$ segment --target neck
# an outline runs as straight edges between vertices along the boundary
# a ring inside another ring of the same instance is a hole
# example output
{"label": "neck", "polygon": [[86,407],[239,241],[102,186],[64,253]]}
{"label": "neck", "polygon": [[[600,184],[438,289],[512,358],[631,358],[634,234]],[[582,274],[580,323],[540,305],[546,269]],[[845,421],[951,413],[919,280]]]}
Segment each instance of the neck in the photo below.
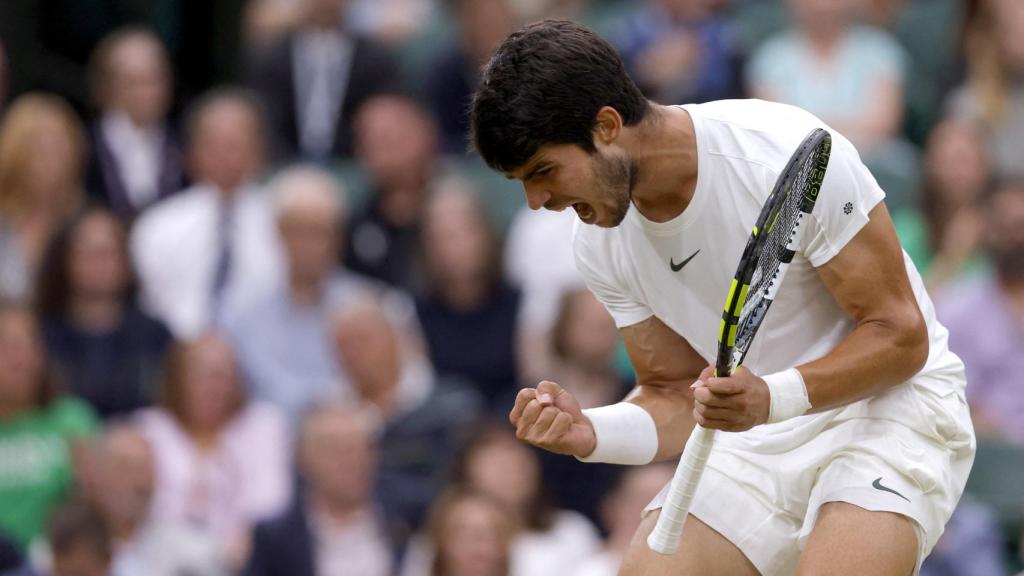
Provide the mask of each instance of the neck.
{"label": "neck", "polygon": [[121,322],[123,311],[121,303],[117,297],[108,297],[104,296],[96,297],[78,296],[71,299],[70,306],[70,314],[72,322],[79,327],[91,331],[104,331],[113,329]]}
{"label": "neck", "polygon": [[451,308],[461,311],[469,311],[478,308],[487,297],[487,288],[485,283],[473,277],[464,278],[448,278],[443,283],[443,287],[439,292],[440,296]]}
{"label": "neck", "polygon": [[141,519],[135,518],[112,518],[108,516],[107,521],[110,527],[111,533],[115,541],[124,543],[132,540],[138,528],[141,524]]}
{"label": "neck", "polygon": [[207,424],[205,425],[193,425],[188,430],[188,434],[192,441],[201,451],[205,452],[211,450],[216,447],[223,426],[220,424]]}
{"label": "neck", "polygon": [[804,32],[806,40],[814,53],[824,57],[830,55],[838,45],[842,37],[842,27],[839,25],[831,26],[827,25],[823,27],[811,27]]}
{"label": "neck", "polygon": [[302,305],[314,305],[319,301],[322,290],[322,279],[318,278],[314,279],[304,278],[293,276],[290,278],[289,285],[291,298],[294,303]]}
{"label": "neck", "polygon": [[397,406],[397,395],[398,383],[395,382],[389,385],[384,385],[376,384],[371,387],[379,392],[371,396],[366,396],[363,398],[378,409],[385,420],[388,420],[395,410]]}
{"label": "neck", "polygon": [[637,177],[633,193],[633,204],[647,219],[657,222],[664,222],[676,217],[686,208],[693,196],[697,180],[697,154],[695,126],[688,112],[680,108],[652,105],[651,117],[641,123],[625,145],[634,150],[633,157],[636,163]]}
{"label": "neck", "polygon": [[14,401],[12,402],[0,402],[0,421],[4,421],[12,419],[23,413],[29,408],[29,404],[22,402]]}
{"label": "neck", "polygon": [[321,493],[312,495],[311,500],[315,510],[332,521],[340,524],[351,523],[366,511],[366,507],[363,503],[357,502],[347,499],[333,499]]}

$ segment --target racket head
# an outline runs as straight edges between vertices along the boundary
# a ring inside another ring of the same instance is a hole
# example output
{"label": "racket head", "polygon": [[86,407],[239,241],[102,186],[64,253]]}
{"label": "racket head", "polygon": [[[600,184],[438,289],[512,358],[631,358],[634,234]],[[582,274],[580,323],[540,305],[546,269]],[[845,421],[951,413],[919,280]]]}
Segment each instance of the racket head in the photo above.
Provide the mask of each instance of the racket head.
{"label": "racket head", "polygon": [[721,377],[729,376],[742,361],[773,300],[794,252],[802,219],[813,211],[826,172],[831,150],[831,135],[824,129],[818,128],[811,131],[800,144],[779,176],[761,211],[745,246],[725,303],[720,329],[715,374]]}

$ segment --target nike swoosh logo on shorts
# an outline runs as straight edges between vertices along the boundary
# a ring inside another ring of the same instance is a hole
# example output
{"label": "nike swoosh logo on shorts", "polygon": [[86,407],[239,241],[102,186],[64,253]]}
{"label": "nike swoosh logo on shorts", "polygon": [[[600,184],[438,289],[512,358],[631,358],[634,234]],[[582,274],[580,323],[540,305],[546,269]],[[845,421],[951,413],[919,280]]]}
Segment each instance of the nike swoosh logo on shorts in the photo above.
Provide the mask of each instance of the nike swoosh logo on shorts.
{"label": "nike swoosh logo on shorts", "polygon": [[878,477],[871,485],[876,489],[894,494],[902,498],[908,502],[910,502],[910,500],[900,493],[893,489],[885,486],[881,484],[882,477]]}
{"label": "nike swoosh logo on shorts", "polygon": [[700,249],[699,249],[687,258],[678,264],[678,265],[674,263],[674,259],[670,257],[670,267],[673,272],[678,272],[688,263],[699,253]]}

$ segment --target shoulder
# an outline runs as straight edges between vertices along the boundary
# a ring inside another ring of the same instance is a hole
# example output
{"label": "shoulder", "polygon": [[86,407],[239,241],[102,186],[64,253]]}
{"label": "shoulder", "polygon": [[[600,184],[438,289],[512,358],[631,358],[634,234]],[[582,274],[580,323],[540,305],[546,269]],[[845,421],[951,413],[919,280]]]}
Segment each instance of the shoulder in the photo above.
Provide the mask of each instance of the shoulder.
{"label": "shoulder", "polygon": [[[777,175],[784,168],[793,152],[810,131],[817,128],[828,128],[824,122],[813,114],[796,106],[757,99],[736,99],[716,101],[683,107],[690,115],[694,123],[702,153],[716,158],[740,160],[761,165]],[[832,130],[833,137],[838,134]]]}
{"label": "shoulder", "polygon": [[890,34],[883,30],[872,26],[863,25],[859,25],[852,28],[849,33],[851,40],[855,43],[858,48],[876,50],[883,50],[895,53],[900,53],[903,51],[900,45]]}
{"label": "shoulder", "polygon": [[[585,259],[586,263],[598,263],[608,260],[607,256],[612,256],[618,252],[616,246],[620,244],[626,233],[626,228],[632,224],[624,220],[619,226],[612,228],[604,228],[592,225],[588,225],[576,219],[573,225],[571,238],[573,249],[577,259],[578,265],[581,258]],[[636,210],[632,206],[628,210]]]}
{"label": "shoulder", "polygon": [[193,215],[205,212],[214,206],[212,192],[204,186],[196,185],[170,196],[143,211],[132,228],[132,236],[137,239],[149,240],[158,238],[169,229],[180,225]]}
{"label": "shoulder", "polygon": [[273,404],[258,400],[250,400],[238,415],[232,428],[240,434],[251,437],[261,437],[267,439],[274,439],[280,436],[286,435],[288,428],[288,421],[283,410]]}
{"label": "shoulder", "polygon": [[134,337],[142,338],[147,342],[151,342],[155,341],[168,344],[173,337],[167,327],[160,321],[143,312],[137,307],[133,305],[127,310],[124,322],[126,331]]}
{"label": "shoulder", "polygon": [[777,66],[783,66],[787,63],[781,61],[795,56],[800,47],[800,41],[796,34],[791,31],[783,31],[770,37],[755,48],[753,58],[755,63],[760,65],[773,64]]}
{"label": "shoulder", "polygon": [[692,116],[697,116],[697,121],[725,123],[734,126],[760,131],[784,132],[801,130],[805,126],[815,127],[824,126],[823,122],[813,114],[797,106],[753,98],[720,100],[699,104],[692,104],[683,106]]}
{"label": "shoulder", "polygon": [[550,547],[560,549],[563,555],[581,558],[596,553],[600,546],[600,535],[595,526],[584,516],[577,512],[563,509],[555,512],[552,525],[548,530],[542,533],[534,533],[530,540],[537,544],[543,542],[545,548]]}
{"label": "shoulder", "polygon": [[178,215],[209,206],[213,204],[213,192],[208,187],[201,185],[195,185],[160,201],[146,210],[138,219],[137,226],[144,226],[149,222],[159,222],[165,220],[172,219]]}
{"label": "shoulder", "polygon": [[154,407],[141,410],[137,412],[134,419],[143,433],[154,445],[160,447],[155,452],[158,456],[166,451],[168,447],[186,445],[188,441],[184,430],[175,418],[166,409]]}
{"label": "shoulder", "polygon": [[63,432],[73,435],[89,434],[98,428],[98,419],[93,409],[83,401],[71,396],[64,395],[58,398],[48,407],[48,414],[55,427],[59,428]]}

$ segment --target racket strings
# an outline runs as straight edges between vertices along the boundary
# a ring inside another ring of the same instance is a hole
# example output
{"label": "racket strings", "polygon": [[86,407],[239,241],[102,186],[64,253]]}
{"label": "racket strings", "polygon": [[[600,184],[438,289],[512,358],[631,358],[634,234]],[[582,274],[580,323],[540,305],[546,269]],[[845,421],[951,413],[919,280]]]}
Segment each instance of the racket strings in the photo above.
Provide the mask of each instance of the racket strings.
{"label": "racket strings", "polygon": [[748,348],[753,336],[768,310],[778,289],[782,276],[782,270],[792,259],[803,214],[801,210],[802,196],[799,191],[803,190],[814,162],[809,161],[803,166],[784,192],[782,204],[773,219],[756,261],[749,285],[747,299],[742,308],[733,357],[735,361],[734,366],[740,363]]}

